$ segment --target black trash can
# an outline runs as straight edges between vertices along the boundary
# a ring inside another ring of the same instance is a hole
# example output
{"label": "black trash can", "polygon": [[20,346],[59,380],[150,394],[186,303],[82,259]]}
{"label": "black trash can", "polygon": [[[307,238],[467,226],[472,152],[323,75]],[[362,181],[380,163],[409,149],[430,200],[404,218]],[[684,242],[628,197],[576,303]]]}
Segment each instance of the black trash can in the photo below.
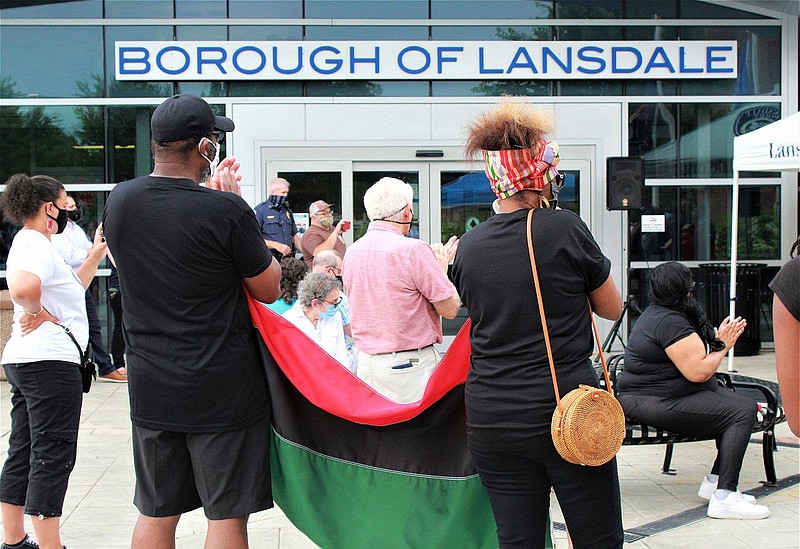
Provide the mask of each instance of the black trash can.
{"label": "black trash can", "polygon": [[[736,343],[734,349],[735,355],[748,356],[757,354],[761,347],[760,332],[761,282],[761,271],[767,264],[747,263],[738,263],[737,268],[736,291],[736,316],[740,316],[747,320],[747,327]],[[723,319],[728,316],[730,307],[730,263],[709,263],[699,265],[702,277],[699,295],[709,319],[715,326],[719,326]]]}

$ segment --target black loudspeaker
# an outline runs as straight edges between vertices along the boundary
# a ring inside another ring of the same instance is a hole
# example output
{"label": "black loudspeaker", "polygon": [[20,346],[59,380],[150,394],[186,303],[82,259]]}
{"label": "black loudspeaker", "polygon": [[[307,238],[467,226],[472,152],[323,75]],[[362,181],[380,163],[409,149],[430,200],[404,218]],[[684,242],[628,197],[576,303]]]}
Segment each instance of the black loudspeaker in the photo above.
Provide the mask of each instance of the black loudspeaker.
{"label": "black loudspeaker", "polygon": [[644,172],[644,159],[639,157],[607,157],[607,210],[638,210],[642,208],[642,197],[645,173]]}

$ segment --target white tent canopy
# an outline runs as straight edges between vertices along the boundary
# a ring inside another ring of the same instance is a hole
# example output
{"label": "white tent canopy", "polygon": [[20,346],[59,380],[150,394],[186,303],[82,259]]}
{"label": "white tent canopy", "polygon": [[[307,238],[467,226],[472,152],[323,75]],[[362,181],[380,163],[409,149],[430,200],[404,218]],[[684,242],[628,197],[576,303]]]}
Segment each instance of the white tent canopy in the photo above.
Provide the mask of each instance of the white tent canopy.
{"label": "white tent canopy", "polygon": [[[785,118],[751,132],[734,138],[733,143],[733,177],[731,248],[730,317],[735,318],[736,280],[736,271],[738,239],[739,193],[739,180],[741,171],[800,171],[800,113],[795,113]],[[733,370],[733,350],[731,349],[728,361],[728,370]]]}

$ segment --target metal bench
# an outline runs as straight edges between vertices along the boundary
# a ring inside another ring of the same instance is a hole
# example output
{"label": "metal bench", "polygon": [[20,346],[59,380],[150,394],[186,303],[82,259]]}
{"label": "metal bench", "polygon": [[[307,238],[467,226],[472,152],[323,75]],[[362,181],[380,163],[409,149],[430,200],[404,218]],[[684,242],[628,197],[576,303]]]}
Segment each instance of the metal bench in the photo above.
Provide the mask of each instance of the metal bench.
{"label": "metal bench", "polygon": [[[763,433],[762,438],[763,460],[766,479],[762,484],[773,486],[777,481],[773,453],[777,448],[774,427],[779,423],[786,421],[777,384],[767,380],[718,372],[716,376],[719,382],[735,391],[747,394],[759,403],[759,411],[752,432]],[[626,435],[622,445],[640,445],[663,444],[667,446],[662,467],[662,474],[674,475],[676,470],[670,468],[673,452],[674,444],[707,440],[713,440],[713,437],[691,437],[652,427],[626,418]],[[624,355],[613,355],[608,360],[609,376],[616,396],[616,378],[623,369]],[[601,371],[600,373],[601,385],[605,384]]]}

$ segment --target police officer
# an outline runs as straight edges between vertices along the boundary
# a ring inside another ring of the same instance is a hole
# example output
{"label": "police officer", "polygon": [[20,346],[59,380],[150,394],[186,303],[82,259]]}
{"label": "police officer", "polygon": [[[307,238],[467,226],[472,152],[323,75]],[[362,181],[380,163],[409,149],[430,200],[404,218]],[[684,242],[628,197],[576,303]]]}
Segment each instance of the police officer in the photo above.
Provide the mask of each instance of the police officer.
{"label": "police officer", "polygon": [[268,199],[255,207],[255,213],[261,229],[262,236],[273,255],[279,260],[285,256],[291,255],[294,249],[300,249],[300,237],[293,217],[293,213],[288,204],[287,197],[290,185],[288,181],[282,178],[276,178],[270,182]]}

